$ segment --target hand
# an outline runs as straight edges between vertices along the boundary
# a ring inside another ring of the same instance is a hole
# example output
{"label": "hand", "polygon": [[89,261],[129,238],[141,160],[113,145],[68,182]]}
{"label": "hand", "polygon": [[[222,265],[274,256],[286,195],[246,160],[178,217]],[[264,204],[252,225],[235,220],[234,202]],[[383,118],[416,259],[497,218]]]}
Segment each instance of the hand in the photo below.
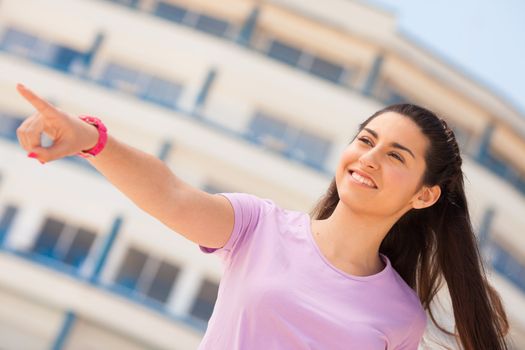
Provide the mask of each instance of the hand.
{"label": "hand", "polygon": [[[17,90],[23,98],[27,100],[36,110],[36,113],[24,120],[17,130],[17,137],[22,147],[28,152],[30,152],[29,156],[37,159],[42,163],[44,163],[69,156],[74,155],[83,150],[87,150],[95,146],[98,140],[98,132],[95,127],[83,121],[79,118],[73,117],[62,111],[38,96],[21,84],[17,84]],[[53,143],[50,147],[41,147],[41,135],[43,131],[52,139]]]}

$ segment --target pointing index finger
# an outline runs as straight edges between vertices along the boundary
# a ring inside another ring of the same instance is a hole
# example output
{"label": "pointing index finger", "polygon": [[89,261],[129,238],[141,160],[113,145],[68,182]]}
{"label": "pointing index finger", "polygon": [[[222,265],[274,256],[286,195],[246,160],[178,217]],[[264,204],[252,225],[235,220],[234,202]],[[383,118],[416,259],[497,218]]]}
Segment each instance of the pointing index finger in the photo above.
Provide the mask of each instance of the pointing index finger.
{"label": "pointing index finger", "polygon": [[43,99],[38,96],[22,84],[18,83],[20,84],[17,84],[17,89],[20,94],[39,112],[43,113],[45,110],[49,109],[53,109],[53,106],[49,103]]}

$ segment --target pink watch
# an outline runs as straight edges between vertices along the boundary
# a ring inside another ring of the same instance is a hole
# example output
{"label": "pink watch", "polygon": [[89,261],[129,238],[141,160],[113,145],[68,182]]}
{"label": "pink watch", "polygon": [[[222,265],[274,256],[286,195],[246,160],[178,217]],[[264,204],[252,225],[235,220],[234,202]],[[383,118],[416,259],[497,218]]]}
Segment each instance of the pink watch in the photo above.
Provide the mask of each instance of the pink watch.
{"label": "pink watch", "polygon": [[94,157],[101,152],[104,148],[106,144],[107,140],[107,128],[100,119],[95,117],[89,116],[80,116],[79,118],[84,121],[96,127],[99,133],[99,138],[97,144],[92,148],[88,150],[84,150],[76,154],[77,155],[83,158],[89,158]]}

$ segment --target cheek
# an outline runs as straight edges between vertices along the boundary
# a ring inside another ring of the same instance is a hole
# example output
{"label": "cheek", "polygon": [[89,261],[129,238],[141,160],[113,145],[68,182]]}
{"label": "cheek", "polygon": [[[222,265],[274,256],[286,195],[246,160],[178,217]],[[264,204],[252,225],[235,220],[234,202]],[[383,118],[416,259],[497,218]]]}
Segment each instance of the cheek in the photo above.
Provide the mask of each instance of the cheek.
{"label": "cheek", "polygon": [[385,187],[389,189],[388,191],[394,196],[398,198],[410,198],[413,194],[413,190],[415,189],[417,180],[413,173],[406,170],[392,168],[387,174],[385,171],[385,176],[384,178],[387,183]]}
{"label": "cheek", "polygon": [[352,144],[348,146],[347,147],[342,153],[339,160],[340,162],[340,166],[347,166],[352,163],[356,163],[355,162],[359,157],[359,151],[360,150],[356,149],[356,146]]}

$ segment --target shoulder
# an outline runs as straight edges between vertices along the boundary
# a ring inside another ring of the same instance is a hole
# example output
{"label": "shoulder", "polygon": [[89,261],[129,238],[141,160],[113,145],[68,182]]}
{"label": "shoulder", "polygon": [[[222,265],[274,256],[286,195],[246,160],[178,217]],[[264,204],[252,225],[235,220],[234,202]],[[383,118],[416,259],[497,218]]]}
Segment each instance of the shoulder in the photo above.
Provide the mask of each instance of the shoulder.
{"label": "shoulder", "polygon": [[393,338],[402,345],[398,349],[415,349],[426,329],[428,320],[427,314],[415,290],[410,287],[403,279],[394,268],[391,268],[393,281],[392,289],[395,290],[395,296],[398,302],[395,308],[396,320],[400,326],[398,334]]}
{"label": "shoulder", "polygon": [[419,297],[416,291],[408,285],[405,281],[399,274],[392,266],[391,271],[393,286],[392,286],[395,291],[396,296],[399,301],[401,306],[404,310],[403,311],[415,318],[415,322],[419,321],[426,324],[427,316],[425,311],[422,305]]}
{"label": "shoulder", "polygon": [[274,201],[268,198],[264,198],[253,194],[237,192],[233,192],[229,193],[219,193],[217,194],[226,197],[230,202],[236,214],[249,213],[263,215],[267,214],[273,210],[280,209]]}

